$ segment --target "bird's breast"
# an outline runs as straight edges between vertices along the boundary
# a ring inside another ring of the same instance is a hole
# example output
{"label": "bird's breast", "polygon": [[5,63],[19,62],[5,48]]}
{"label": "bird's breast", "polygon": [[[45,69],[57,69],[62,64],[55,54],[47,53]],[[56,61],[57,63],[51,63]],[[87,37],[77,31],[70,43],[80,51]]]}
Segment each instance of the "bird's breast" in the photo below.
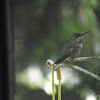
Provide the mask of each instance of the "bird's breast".
{"label": "bird's breast", "polygon": [[79,55],[81,51],[82,47],[82,44],[76,44],[74,47],[74,49],[73,47],[70,53],[70,58],[73,59]]}

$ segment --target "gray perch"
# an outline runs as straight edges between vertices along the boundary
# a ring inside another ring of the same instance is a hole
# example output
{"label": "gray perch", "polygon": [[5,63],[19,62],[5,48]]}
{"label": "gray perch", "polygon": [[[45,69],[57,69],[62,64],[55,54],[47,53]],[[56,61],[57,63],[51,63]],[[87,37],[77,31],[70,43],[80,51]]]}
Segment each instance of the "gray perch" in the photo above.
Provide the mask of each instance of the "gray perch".
{"label": "gray perch", "polygon": [[[91,76],[92,77],[98,80],[99,81],[100,81],[100,77],[89,71],[78,66],[71,64],[59,63],[61,64],[54,64],[54,62],[50,59],[49,58],[46,62],[47,65],[51,68],[52,68],[53,63],[55,67],[54,66],[54,71],[56,71],[61,67],[69,67],[75,69],[84,73]],[[100,60],[100,56],[96,56],[92,57],[84,57],[76,58],[72,61],[68,61],[70,62],[73,62],[86,61],[93,59],[98,60]],[[66,61],[66,60],[65,59],[65,61]]]}

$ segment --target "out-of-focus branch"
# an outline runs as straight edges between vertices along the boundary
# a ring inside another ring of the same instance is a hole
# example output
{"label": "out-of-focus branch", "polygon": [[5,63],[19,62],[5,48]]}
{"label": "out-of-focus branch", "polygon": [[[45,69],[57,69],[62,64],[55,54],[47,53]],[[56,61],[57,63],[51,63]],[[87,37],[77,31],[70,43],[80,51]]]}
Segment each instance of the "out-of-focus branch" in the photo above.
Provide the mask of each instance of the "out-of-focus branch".
{"label": "out-of-focus branch", "polygon": [[[100,77],[91,72],[90,72],[87,70],[75,65],[71,64],[67,63],[69,64],[61,63],[59,64],[54,64],[54,71],[56,71],[61,67],[69,67],[75,69],[84,73],[91,76],[92,77],[98,80],[99,81],[100,81]],[[76,58],[72,61],[68,61],[71,62],[76,62],[81,61],[85,61],[93,59],[97,59],[98,60],[99,59],[100,61],[100,56],[97,57],[97,56],[93,57],[86,57]],[[52,68],[52,64],[55,63],[50,59],[48,59],[46,63],[50,68]]]}
{"label": "out-of-focus branch", "polygon": [[[92,59],[96,60],[100,60],[100,56],[94,56],[90,57],[82,57],[76,58],[73,60],[68,62],[76,62],[83,61],[94,60]],[[66,59],[66,61],[67,61],[67,60]]]}

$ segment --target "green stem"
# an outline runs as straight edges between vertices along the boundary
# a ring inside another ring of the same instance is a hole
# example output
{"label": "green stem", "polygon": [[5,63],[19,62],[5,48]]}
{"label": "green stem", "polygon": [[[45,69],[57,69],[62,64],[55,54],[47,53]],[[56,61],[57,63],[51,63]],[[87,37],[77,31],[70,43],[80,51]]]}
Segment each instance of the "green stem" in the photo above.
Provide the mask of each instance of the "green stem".
{"label": "green stem", "polygon": [[54,85],[54,63],[52,66],[52,100],[55,100],[55,96]]}
{"label": "green stem", "polygon": [[61,100],[61,80],[59,78],[59,82],[58,91],[58,100]]}

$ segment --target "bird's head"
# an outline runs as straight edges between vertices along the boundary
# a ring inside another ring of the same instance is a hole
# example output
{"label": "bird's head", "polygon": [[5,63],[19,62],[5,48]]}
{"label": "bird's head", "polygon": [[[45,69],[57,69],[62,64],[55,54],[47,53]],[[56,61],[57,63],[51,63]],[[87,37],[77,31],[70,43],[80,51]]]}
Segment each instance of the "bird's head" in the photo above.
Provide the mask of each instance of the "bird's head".
{"label": "bird's head", "polygon": [[74,43],[78,44],[82,43],[83,37],[84,35],[90,32],[89,30],[88,32],[86,32],[82,34],[78,33],[74,33],[71,38],[71,39]]}

